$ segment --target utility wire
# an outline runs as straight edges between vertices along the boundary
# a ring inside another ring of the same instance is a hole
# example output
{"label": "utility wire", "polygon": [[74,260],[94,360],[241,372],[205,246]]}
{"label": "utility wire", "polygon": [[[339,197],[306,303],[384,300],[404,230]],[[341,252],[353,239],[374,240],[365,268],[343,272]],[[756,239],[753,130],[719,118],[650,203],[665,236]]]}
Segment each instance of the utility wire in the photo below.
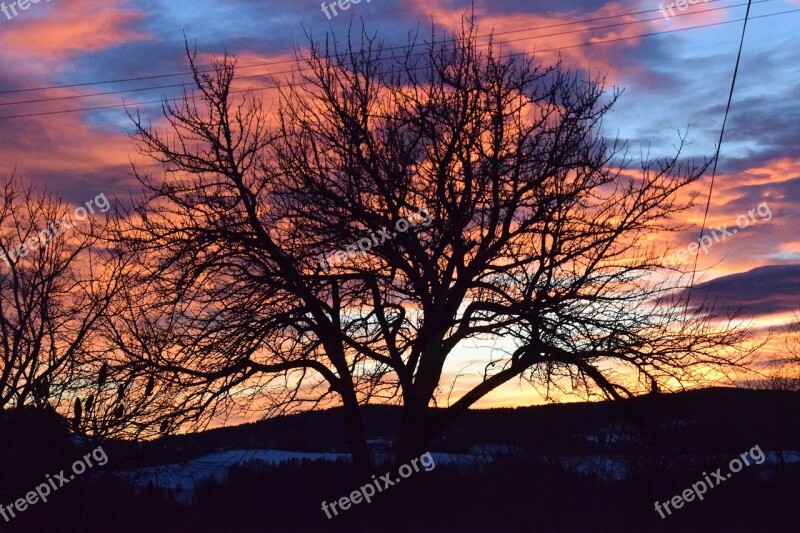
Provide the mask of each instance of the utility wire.
{"label": "utility wire", "polygon": [[[685,31],[734,23],[746,19],[735,19],[733,20],[706,24],[671,30],[641,34],[633,36],[596,41],[548,49],[537,50],[536,53],[547,52],[609,43],[652,36]],[[88,111],[92,111],[142,105],[163,104],[164,99],[139,102],[105,105],[73,109],[4,116],[0,116],[0,120],[41,116]],[[800,12],[800,8],[786,11],[750,17],[750,19],[757,19]],[[278,88],[274,86],[257,89],[248,89],[231,91],[230,94],[261,92]],[[511,53],[505,58],[528,54],[532,52]],[[192,100],[201,96],[199,94],[185,97]],[[296,85],[305,85],[311,82],[300,82]],[[265,75],[254,75],[248,77],[260,77]]]}
{"label": "utility wire", "polygon": [[[167,78],[193,75],[193,72],[184,72],[182,73],[170,73],[113,80],[103,80],[99,81],[16,89],[0,91],[0,95],[5,94],[87,86]],[[476,38],[489,38],[495,36],[567,26],[657,12],[662,9],[652,9],[605,16],[560,23],[511,30],[476,36]],[[404,45],[385,48],[382,50],[402,50],[418,46],[442,44],[455,41],[451,38],[429,43],[416,43],[412,45]],[[239,70],[244,69],[294,63],[295,59],[289,60],[274,61],[238,66]],[[685,13],[676,15],[672,18],[695,14],[708,11],[721,10],[746,5],[742,3],[723,7]],[[206,73],[213,72],[214,68],[200,69],[197,73]],[[710,0],[709,3],[715,3],[723,0]],[[760,0],[755,3],[760,3],[774,0]],[[323,56],[323,59],[332,59],[332,57]],[[659,20],[654,18],[649,20]]]}
{"label": "utility wire", "polygon": [[[86,94],[82,94],[8,102],[0,102],[0,107],[4,106],[17,105],[84,98],[117,94],[139,92],[153,90],[184,87],[184,83],[110,91],[105,91]],[[597,30],[643,23],[658,20],[663,17],[656,17],[646,19],[596,26],[574,30],[494,42],[492,44],[497,45],[540,38],[559,36]],[[679,14],[674,17],[691,16],[713,11],[718,11],[736,8],[748,4],[743,3]],[[237,79],[244,79],[293,73],[293,69],[276,72],[235,77]],[[524,32],[541,28],[531,28],[494,33],[495,35]],[[263,66],[263,64],[247,66],[235,67],[239,70],[256,66]],[[757,0],[753,3],[771,2],[775,0]],[[281,64],[295,60],[275,62],[275,64]],[[425,53],[421,52],[409,56],[419,56]],[[321,59],[331,59],[327,55]],[[450,42],[451,40],[438,42],[441,43]],[[308,69],[300,68],[300,72]],[[198,72],[207,72],[205,69]],[[29,89],[33,91],[38,89]],[[486,46],[488,44],[478,46]],[[24,90],[16,90],[19,92]]]}
{"label": "utility wire", "polygon": [[[731,83],[722,125],[720,131],[712,172],[710,187],[706,204],[698,242],[702,240],[709,211],[713,190],[715,177],[725,128],[732,102],[733,95],[740,62],[747,23],[749,16],[751,2],[749,0],[748,3],[741,35],[739,47],[734,70]],[[685,311],[687,313],[692,289],[694,284],[699,254],[699,245],[694,260],[691,279],[687,293]]]}

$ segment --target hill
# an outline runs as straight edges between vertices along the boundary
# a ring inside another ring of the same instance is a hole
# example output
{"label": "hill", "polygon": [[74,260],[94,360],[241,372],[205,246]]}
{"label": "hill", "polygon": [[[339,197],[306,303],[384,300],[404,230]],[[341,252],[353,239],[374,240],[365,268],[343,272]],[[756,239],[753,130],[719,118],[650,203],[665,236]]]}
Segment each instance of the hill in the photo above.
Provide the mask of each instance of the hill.
{"label": "hill", "polygon": [[[730,388],[710,388],[675,393],[644,396],[618,402],[585,402],[514,408],[501,408],[469,411],[438,436],[431,448],[436,451],[465,453],[477,445],[505,445],[536,455],[605,453],[624,450],[632,443],[657,442],[662,449],[677,453],[707,454],[733,452],[758,444],[767,449],[800,449],[800,393],[784,391],[764,391]],[[139,458],[146,463],[185,461],[211,452],[233,449],[275,449],[305,452],[348,452],[339,408],[284,416],[252,423],[163,438],[140,447]],[[392,406],[366,406],[364,410],[364,419],[371,441],[390,442],[400,419],[400,408]]]}

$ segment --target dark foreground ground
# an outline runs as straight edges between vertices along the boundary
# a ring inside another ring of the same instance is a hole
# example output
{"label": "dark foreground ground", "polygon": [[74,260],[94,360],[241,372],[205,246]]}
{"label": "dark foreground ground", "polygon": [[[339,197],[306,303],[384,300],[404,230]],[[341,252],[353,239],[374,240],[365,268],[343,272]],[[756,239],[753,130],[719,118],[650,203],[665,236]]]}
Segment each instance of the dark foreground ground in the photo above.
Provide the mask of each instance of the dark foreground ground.
{"label": "dark foreground ground", "polygon": [[[257,463],[231,468],[225,481],[198,483],[192,502],[179,503],[171,493],[154,487],[134,488],[113,474],[113,470],[185,459],[213,449],[266,446],[259,438],[284,439],[279,446],[309,447],[321,452],[310,422],[319,429],[322,418],[295,419],[281,430],[262,424],[166,441],[146,446],[106,442],[108,463],[74,479],[51,495],[47,503],[38,502],[7,522],[0,515],[0,531],[129,532],[208,532],[359,531],[468,532],[701,531],[800,532],[800,464],[793,459],[800,448],[800,394],[716,390],[639,400],[623,410],[604,404],[484,411],[473,414],[441,439],[433,449],[459,454],[480,443],[504,444],[515,451],[490,463],[466,468],[439,464],[432,470],[419,472],[375,496],[370,504],[362,502],[328,520],[320,505],[350,494],[361,485],[346,463],[303,462],[278,467]],[[4,413],[0,421],[0,505],[8,506],[51,474],[59,472],[94,446],[79,447],[57,422],[35,413]],[[705,478],[713,484],[701,501],[695,498],[662,520],[653,503],[669,500]],[[756,446],[766,459],[760,464],[749,454],[749,465],[734,473],[729,470],[730,461]],[[622,478],[597,469],[580,468],[580,457],[591,457],[612,463]],[[376,437],[393,412],[379,411]],[[337,448],[336,434],[326,434],[330,449]],[[713,476],[719,467],[722,482]]]}

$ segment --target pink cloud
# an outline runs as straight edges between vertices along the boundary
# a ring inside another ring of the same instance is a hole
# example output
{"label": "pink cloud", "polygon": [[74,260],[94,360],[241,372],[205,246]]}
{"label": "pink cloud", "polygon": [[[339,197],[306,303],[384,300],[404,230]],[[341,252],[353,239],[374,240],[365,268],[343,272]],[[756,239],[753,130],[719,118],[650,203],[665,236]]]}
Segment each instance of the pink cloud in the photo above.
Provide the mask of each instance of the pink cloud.
{"label": "pink cloud", "polygon": [[81,52],[102,50],[129,42],[149,38],[146,34],[132,28],[145,16],[143,12],[127,7],[127,0],[111,0],[99,4],[90,0],[71,0],[67,2],[59,2],[31,4],[30,8],[9,21],[2,18],[3,30],[0,34],[0,53],[4,62],[25,63],[33,61],[46,65],[52,65]]}
{"label": "pink cloud", "polygon": [[[532,12],[513,12],[501,13],[493,12],[484,7],[476,6],[476,15],[479,34],[489,34],[494,28],[502,29],[503,34],[495,37],[495,42],[502,42],[502,53],[537,52],[537,58],[545,63],[552,63],[560,57],[566,67],[591,69],[592,74],[607,75],[609,82],[616,83],[626,75],[641,77],[643,69],[620,58],[620,50],[638,48],[642,41],[637,35],[717,21],[723,18],[722,12],[713,12],[668,20],[656,12],[632,16],[624,13],[657,8],[655,4],[636,9],[629,4],[611,2],[595,10],[577,14],[573,12],[539,14]],[[461,7],[451,8],[423,0],[410,0],[410,7],[417,11],[421,18],[431,18],[433,22],[448,30],[459,27],[465,11]],[[596,46],[578,46],[588,42],[612,41],[616,39],[625,39],[613,43]],[[695,11],[701,11],[702,2],[689,8]],[[507,31],[527,28],[541,28],[511,33]],[[587,19],[604,19],[591,22],[574,22]]]}

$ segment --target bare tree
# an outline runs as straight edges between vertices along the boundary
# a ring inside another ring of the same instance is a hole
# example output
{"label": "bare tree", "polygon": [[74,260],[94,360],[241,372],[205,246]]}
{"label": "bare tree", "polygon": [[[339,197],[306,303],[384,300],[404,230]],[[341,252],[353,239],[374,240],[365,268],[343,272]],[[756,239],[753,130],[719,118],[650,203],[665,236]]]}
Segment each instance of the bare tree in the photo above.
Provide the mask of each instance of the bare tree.
{"label": "bare tree", "polygon": [[72,218],[68,204],[22,186],[13,175],[0,186],[0,304],[0,408],[28,405],[51,406],[68,416],[75,392],[81,388],[87,365],[105,355],[96,330],[108,307],[115,289],[112,264],[94,250],[105,224],[93,218],[81,222]]}
{"label": "bare tree", "polygon": [[[186,335],[180,333],[180,321],[176,317],[183,316],[179,303],[174,307],[165,306],[162,283],[155,283],[139,270],[126,268],[119,276],[120,287],[102,327],[102,336],[113,348],[112,355],[104,360],[105,371],[99,374],[110,378],[98,380],[95,390],[91,390],[92,397],[104,400],[94,402],[94,416],[83,421],[87,431],[98,432],[98,420],[100,429],[114,428],[127,437],[142,438],[154,437],[175,429],[186,423],[207,422],[217,416],[218,398],[230,390],[223,385],[224,373],[213,379],[197,379],[195,372],[178,372],[181,363],[173,359],[185,343],[192,342]],[[211,381],[219,390],[208,389]],[[169,366],[161,363],[168,360],[173,361]]]}
{"label": "bare tree", "polygon": [[111,317],[121,315],[128,304],[119,288],[127,281],[125,259],[103,235],[109,223],[99,216],[76,217],[66,202],[23,185],[13,175],[0,185],[0,361],[0,409],[31,405],[54,410],[72,422],[73,431],[90,437],[123,436],[135,437],[156,435],[169,428],[171,419],[166,416],[174,401],[169,389],[128,364],[122,352],[116,351]]}
{"label": "bare tree", "polygon": [[782,390],[791,390],[800,392],[800,313],[796,312],[793,320],[789,327],[789,335],[786,342],[787,357],[779,373],[775,378],[776,382],[775,385]]}
{"label": "bare tree", "polygon": [[776,333],[781,331],[786,335],[783,335],[783,348],[785,352],[782,357],[774,358],[765,362],[766,369],[762,372],[758,372],[759,378],[743,380],[741,383],[743,387],[758,390],[767,390],[800,391],[800,313],[795,312],[793,321],[784,327],[778,329]]}
{"label": "bare tree", "polygon": [[[410,44],[402,54],[391,54],[373,37],[349,38],[345,46],[312,43],[307,54],[298,53],[296,75],[280,86],[277,108],[268,110],[251,92],[235,98],[235,60],[225,56],[204,72],[187,49],[198,92],[163,107],[170,131],[156,131],[134,114],[139,149],[164,164],[164,179],[137,172],[146,192],[118,236],[139,263],[139,285],[129,285],[133,301],[141,302],[135,332],[121,321],[132,361],[188,388],[180,412],[206,413],[247,400],[262,409],[308,408],[333,402],[341,404],[354,463],[365,473],[371,466],[359,407],[370,402],[402,404],[396,458],[398,464],[422,452],[445,425],[504,382],[522,378],[536,385],[582,387],[617,399],[634,392],[614,378],[616,369],[634,369],[644,384],[657,379],[671,386],[742,362],[748,354],[735,348],[746,332],[714,322],[704,309],[689,312],[673,298],[675,283],[652,281],[659,266],[656,249],[647,240],[654,232],[670,229],[667,218],[689,207],[676,194],[699,178],[709,163],[683,164],[679,152],[665,160],[642,159],[636,172],[621,143],[603,137],[600,122],[620,93],[604,96],[602,80],[583,81],[559,65],[543,68],[528,58],[502,57],[492,45],[479,45],[471,22],[450,40]],[[445,363],[467,340],[512,339],[516,348],[489,362],[479,383],[450,404],[435,410]],[[405,232],[397,222],[427,208],[433,222]],[[319,259],[339,250],[339,262],[323,266]],[[371,251],[362,253],[354,246],[365,239],[372,242]]]}

